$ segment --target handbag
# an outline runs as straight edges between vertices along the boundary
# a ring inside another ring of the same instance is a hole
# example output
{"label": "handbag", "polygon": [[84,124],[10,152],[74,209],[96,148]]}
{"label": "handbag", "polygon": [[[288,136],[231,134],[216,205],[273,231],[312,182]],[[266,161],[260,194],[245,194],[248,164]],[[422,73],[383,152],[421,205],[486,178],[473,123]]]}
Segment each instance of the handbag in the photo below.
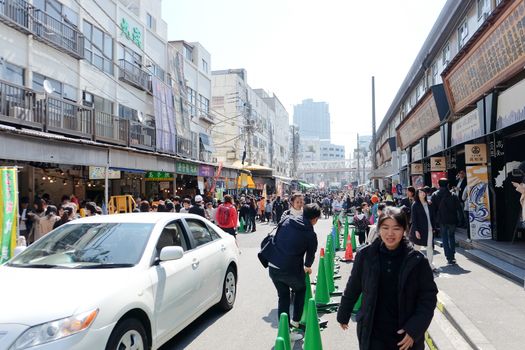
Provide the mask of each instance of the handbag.
{"label": "handbag", "polygon": [[[261,248],[257,255],[259,260],[264,268],[268,268],[269,260],[276,249],[275,244],[275,240],[280,228],[285,220],[283,220],[265,237],[264,237],[260,244]],[[275,234],[272,234],[274,230],[276,230]]]}

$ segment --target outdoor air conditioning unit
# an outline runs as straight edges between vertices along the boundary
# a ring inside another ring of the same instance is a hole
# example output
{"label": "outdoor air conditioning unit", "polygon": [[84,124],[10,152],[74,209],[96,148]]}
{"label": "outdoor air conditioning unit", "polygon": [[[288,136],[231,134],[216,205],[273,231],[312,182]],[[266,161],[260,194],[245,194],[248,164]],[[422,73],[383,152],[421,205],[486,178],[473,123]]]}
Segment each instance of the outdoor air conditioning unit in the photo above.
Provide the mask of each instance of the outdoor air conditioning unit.
{"label": "outdoor air conditioning unit", "polygon": [[33,121],[32,110],[17,106],[11,106],[9,110],[9,116],[18,119],[28,121]]}
{"label": "outdoor air conditioning unit", "polygon": [[236,159],[236,152],[227,152],[227,159]]}

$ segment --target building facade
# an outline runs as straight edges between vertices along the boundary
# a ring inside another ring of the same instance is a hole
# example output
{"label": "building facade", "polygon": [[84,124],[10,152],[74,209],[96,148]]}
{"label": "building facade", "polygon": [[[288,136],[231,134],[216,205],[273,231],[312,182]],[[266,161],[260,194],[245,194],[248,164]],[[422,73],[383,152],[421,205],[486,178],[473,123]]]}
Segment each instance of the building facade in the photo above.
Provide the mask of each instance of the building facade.
{"label": "building facade", "polygon": [[314,102],[313,99],[304,99],[302,103],[294,106],[293,123],[298,126],[300,132],[301,138],[318,138],[322,140],[331,140],[329,104],[325,102]]}
{"label": "building facade", "polygon": [[373,175],[384,179],[388,173],[391,180],[383,180],[386,187],[435,185],[440,177],[447,177],[453,185],[459,184],[456,175],[464,169],[467,176],[466,196],[471,239],[509,241],[516,239],[522,211],[519,191],[524,183],[525,157],[519,148],[524,144],[525,94],[524,71],[525,55],[523,23],[525,19],[525,1],[453,1],[447,2],[377,132],[376,158],[380,166]]}

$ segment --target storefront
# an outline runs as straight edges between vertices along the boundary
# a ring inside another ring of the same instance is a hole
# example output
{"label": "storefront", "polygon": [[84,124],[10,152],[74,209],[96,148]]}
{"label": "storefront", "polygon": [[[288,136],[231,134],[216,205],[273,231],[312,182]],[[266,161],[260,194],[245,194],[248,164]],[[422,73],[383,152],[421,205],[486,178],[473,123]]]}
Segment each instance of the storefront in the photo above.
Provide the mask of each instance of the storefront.
{"label": "storefront", "polygon": [[146,198],[152,198],[153,200],[160,199],[166,199],[172,196],[174,192],[174,174],[170,172],[156,171],[145,172],[144,180],[145,182],[145,190]]}
{"label": "storefront", "polygon": [[208,165],[204,165],[199,165],[198,182],[200,191],[204,196],[207,201],[211,201],[213,195],[209,192],[212,190],[215,173],[215,167]]}
{"label": "storefront", "polygon": [[176,194],[181,197],[188,196],[192,198],[197,194],[200,194],[199,183],[198,179],[199,169],[199,165],[194,163],[187,162],[181,161],[176,161],[176,185],[177,187]]}

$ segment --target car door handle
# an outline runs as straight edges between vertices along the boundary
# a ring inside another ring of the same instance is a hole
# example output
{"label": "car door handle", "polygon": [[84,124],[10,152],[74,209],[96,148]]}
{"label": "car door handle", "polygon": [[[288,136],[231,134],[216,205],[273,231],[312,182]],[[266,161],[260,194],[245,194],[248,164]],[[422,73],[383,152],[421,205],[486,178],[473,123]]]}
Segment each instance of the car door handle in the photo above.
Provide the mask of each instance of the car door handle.
{"label": "car door handle", "polygon": [[193,269],[197,269],[200,263],[199,260],[195,259],[193,259],[192,266]]}
{"label": "car door handle", "polygon": [[227,248],[223,245],[221,245],[221,251],[223,251],[223,253],[226,249]]}

